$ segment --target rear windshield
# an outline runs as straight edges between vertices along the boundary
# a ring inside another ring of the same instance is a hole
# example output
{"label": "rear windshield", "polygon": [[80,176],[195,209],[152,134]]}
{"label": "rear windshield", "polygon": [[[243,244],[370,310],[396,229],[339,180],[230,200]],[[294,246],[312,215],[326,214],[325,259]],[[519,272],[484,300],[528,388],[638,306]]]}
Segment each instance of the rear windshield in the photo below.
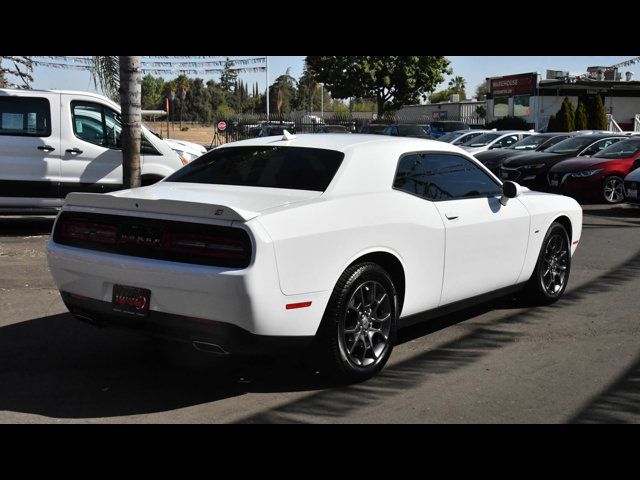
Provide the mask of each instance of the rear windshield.
{"label": "rear windshield", "polygon": [[475,147],[480,147],[488,145],[491,142],[504,135],[501,133],[486,133],[464,143],[463,144],[464,146]]}
{"label": "rear windshield", "polygon": [[296,147],[248,146],[246,147],[231,147],[213,150],[203,155],[167,178],[167,182],[178,182],[246,186],[318,191],[324,191],[332,180],[344,157],[342,152],[331,150]]}

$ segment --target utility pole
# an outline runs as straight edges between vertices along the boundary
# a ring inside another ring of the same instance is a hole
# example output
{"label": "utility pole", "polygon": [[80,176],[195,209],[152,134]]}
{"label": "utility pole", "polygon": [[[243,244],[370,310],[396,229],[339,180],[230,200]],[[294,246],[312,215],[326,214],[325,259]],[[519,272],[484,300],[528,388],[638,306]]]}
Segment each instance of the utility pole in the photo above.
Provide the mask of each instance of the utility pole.
{"label": "utility pole", "polygon": [[119,56],[120,78],[120,97],[123,127],[122,134],[123,181],[125,189],[139,187],[141,183],[140,152],[141,146],[141,56]]}

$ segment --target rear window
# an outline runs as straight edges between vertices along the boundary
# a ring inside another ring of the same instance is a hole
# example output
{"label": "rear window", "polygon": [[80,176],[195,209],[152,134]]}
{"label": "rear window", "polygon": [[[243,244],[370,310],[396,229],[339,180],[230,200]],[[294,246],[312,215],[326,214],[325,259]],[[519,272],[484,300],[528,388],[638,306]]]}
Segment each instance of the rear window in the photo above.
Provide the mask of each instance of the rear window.
{"label": "rear window", "polygon": [[246,147],[233,147],[218,149],[203,155],[167,178],[167,182],[178,182],[245,186],[303,190],[324,191],[332,180],[344,157],[342,152],[322,149],[294,147],[248,146]]}
{"label": "rear window", "polygon": [[20,97],[14,97],[0,96],[0,135],[24,136],[47,137],[51,135],[51,125],[49,101],[44,98]]}

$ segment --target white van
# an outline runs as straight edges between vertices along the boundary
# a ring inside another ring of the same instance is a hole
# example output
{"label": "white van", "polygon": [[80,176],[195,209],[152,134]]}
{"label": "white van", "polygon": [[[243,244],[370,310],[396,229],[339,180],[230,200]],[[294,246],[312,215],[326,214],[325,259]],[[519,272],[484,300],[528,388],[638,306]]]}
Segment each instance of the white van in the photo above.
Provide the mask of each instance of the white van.
{"label": "white van", "polygon": [[[68,192],[108,192],[123,188],[121,137],[122,128],[119,105],[105,97],[94,93],[52,90],[24,90],[0,89],[0,214],[19,213],[41,213],[61,207]],[[163,140],[142,126],[141,169],[143,185],[155,183],[183,166],[189,160],[180,156]]]}

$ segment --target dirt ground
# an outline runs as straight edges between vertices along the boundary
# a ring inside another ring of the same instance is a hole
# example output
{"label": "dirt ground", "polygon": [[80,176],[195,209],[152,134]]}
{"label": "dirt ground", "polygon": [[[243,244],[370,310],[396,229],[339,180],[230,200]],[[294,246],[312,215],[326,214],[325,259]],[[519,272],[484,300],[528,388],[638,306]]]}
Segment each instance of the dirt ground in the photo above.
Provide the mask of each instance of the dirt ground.
{"label": "dirt ground", "polygon": [[174,124],[169,126],[169,133],[167,136],[167,121],[163,122],[144,122],[147,126],[163,136],[163,138],[168,138],[188,141],[203,145],[208,148],[214,139],[214,125],[208,125],[210,126],[187,124],[183,123],[183,128],[189,128],[185,131],[181,131],[178,122],[174,122]]}

